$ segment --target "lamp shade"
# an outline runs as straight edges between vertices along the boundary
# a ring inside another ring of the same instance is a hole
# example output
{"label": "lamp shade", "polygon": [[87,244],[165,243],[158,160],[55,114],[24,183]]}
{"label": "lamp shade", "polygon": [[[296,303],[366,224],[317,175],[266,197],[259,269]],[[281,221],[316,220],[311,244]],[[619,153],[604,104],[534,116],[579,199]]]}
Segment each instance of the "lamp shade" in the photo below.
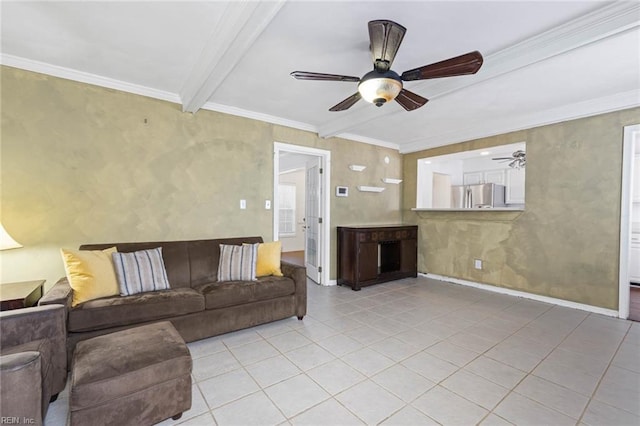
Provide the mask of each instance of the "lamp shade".
{"label": "lamp shade", "polygon": [[14,240],[8,233],[0,222],[0,250],[5,250],[24,247]]}

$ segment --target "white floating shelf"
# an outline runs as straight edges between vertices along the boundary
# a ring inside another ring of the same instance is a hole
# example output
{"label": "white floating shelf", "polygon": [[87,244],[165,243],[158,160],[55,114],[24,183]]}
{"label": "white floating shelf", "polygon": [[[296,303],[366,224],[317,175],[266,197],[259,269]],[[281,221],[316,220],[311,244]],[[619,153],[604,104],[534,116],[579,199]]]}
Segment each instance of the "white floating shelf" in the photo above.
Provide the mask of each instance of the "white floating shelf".
{"label": "white floating shelf", "polygon": [[384,191],[385,189],[384,187],[366,186],[357,186],[358,190],[362,192],[376,192],[378,193]]}
{"label": "white floating shelf", "polygon": [[348,167],[353,171],[361,172],[362,171],[367,168],[365,167],[367,166],[353,164]]}
{"label": "white floating shelf", "polygon": [[392,184],[399,184],[404,180],[400,179],[388,178],[384,178],[381,180],[385,183]]}

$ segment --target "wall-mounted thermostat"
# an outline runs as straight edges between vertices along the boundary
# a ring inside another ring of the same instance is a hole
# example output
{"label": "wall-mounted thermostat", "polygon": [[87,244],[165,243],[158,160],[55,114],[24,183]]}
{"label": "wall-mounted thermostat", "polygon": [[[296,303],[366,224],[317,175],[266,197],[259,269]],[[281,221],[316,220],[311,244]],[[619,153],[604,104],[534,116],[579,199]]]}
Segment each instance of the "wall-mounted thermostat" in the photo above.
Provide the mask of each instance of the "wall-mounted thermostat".
{"label": "wall-mounted thermostat", "polygon": [[336,196],[339,197],[348,197],[348,187],[340,186],[336,186]]}

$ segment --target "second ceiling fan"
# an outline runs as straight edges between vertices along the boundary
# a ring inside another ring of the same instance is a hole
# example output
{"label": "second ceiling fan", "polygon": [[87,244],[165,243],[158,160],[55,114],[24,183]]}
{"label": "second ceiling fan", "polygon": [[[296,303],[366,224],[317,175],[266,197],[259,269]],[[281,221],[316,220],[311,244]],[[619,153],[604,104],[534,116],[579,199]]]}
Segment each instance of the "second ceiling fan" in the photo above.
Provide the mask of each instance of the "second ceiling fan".
{"label": "second ceiling fan", "polygon": [[429,100],[403,88],[403,81],[409,81],[474,74],[479,70],[483,63],[483,57],[479,52],[475,51],[439,62],[406,71],[399,75],[390,68],[406,32],[406,28],[401,25],[389,20],[375,20],[368,23],[370,42],[370,49],[372,54],[374,69],[361,78],[349,76],[301,71],[295,71],[291,73],[294,78],[304,80],[358,82],[358,91],[354,94],[332,107],[328,111],[340,111],[347,110],[362,98],[379,107],[395,99],[406,111],[414,110],[424,105]]}

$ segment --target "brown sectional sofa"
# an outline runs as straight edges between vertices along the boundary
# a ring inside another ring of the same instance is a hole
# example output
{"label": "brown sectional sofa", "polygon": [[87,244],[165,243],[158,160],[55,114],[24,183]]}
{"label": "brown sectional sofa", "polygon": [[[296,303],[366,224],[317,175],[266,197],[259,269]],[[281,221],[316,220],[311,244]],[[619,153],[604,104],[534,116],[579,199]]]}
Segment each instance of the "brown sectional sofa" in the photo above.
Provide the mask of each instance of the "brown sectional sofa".
{"label": "brown sectional sofa", "polygon": [[97,250],[116,246],[121,253],[162,247],[162,253],[171,289],[144,293],[128,296],[115,296],[88,301],[75,307],[71,307],[72,291],[66,278],[62,278],[40,299],[40,304],[62,304],[67,308],[68,352],[70,357],[77,342],[93,337],[136,326],[162,321],[170,321],[187,343],[193,341],[293,316],[302,319],[306,313],[306,268],[284,262],[280,263],[283,277],[267,276],[252,282],[218,282],[219,244],[263,243],[262,237],[246,237],[187,241],[122,243],[82,245],[81,250]]}
{"label": "brown sectional sofa", "polygon": [[0,312],[0,424],[8,423],[12,419],[18,419],[20,424],[30,422],[35,425],[41,425],[49,405],[65,387],[67,375],[67,352],[65,347],[66,333],[64,307],[59,304],[43,307],[33,307]]}

